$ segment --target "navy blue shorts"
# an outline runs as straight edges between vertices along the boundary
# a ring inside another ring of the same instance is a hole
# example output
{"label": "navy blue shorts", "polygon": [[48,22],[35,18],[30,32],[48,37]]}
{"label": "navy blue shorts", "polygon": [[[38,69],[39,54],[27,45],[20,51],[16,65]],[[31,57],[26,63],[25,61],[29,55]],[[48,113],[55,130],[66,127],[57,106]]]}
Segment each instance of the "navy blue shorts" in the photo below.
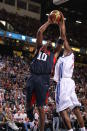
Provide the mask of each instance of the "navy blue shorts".
{"label": "navy blue shorts", "polygon": [[34,74],[30,76],[28,80],[26,85],[27,95],[26,97],[27,103],[31,103],[32,96],[33,94],[34,93],[36,97],[36,102],[37,106],[41,106],[45,105],[46,97],[49,87],[49,75],[34,75]]}

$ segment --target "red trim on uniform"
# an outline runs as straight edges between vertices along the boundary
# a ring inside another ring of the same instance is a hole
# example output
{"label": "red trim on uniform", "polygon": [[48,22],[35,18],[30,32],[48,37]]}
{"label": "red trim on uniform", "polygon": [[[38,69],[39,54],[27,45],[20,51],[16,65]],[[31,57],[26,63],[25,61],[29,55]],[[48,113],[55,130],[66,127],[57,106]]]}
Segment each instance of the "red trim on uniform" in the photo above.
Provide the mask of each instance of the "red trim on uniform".
{"label": "red trim on uniform", "polygon": [[54,75],[54,70],[56,62],[56,59],[54,55],[53,61],[52,72],[51,71],[52,75]]}
{"label": "red trim on uniform", "polygon": [[53,63],[55,66],[56,60],[55,55],[53,59]]}
{"label": "red trim on uniform", "polygon": [[46,95],[45,104],[49,103],[48,102],[49,93],[48,91]]}
{"label": "red trim on uniform", "polygon": [[[36,96],[34,92],[33,92],[31,100],[31,105],[30,103],[31,107],[33,107],[31,106],[36,104]],[[46,95],[45,104],[49,103],[48,102],[49,92],[47,92]]]}
{"label": "red trim on uniform", "polygon": [[31,100],[31,106],[36,103],[36,96],[34,92],[33,92]]}

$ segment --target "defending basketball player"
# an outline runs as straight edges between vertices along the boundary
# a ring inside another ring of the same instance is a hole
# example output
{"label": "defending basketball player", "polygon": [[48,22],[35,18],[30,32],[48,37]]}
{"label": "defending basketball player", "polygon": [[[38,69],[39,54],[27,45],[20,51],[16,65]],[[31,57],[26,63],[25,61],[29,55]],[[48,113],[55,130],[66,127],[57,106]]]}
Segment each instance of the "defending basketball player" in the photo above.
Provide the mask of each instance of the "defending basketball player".
{"label": "defending basketball player", "polygon": [[59,23],[60,33],[61,31],[61,37],[64,41],[64,51],[63,56],[59,58],[56,64],[55,69],[54,79],[57,83],[56,90],[56,106],[57,112],[60,112],[60,114],[66,127],[68,130],[69,131],[73,131],[73,128],[72,130],[70,119],[68,115],[68,108],[72,109],[72,110],[76,116],[80,126],[81,130],[81,131],[85,131],[84,122],[82,116],[80,112],[80,108],[79,108],[81,104],[80,103],[77,98],[75,91],[75,83],[72,79],[73,72],[74,66],[74,55],[70,47],[66,37],[66,32],[64,18],[63,14],[61,12],[62,19]]}
{"label": "defending basketball player", "polygon": [[47,42],[47,44],[43,46],[42,43],[43,38],[43,34],[44,32],[47,28],[52,22],[49,17],[48,20],[48,21],[40,27],[37,33],[37,45],[35,58],[33,60],[30,66],[31,76],[29,78],[27,82],[26,89],[27,87],[27,114],[30,119],[34,119],[32,118],[33,114],[32,105],[31,101],[32,103],[32,99],[33,93],[36,99],[36,103],[39,111],[40,123],[40,131],[44,131],[44,118],[45,120],[44,105],[46,104],[46,100],[47,94],[49,87],[49,82],[50,76],[53,66],[54,62],[58,56],[61,49],[63,43],[62,39],[59,39],[57,43],[57,46],[54,52],[54,55],[51,50],[52,50],[52,46],[51,42]]}

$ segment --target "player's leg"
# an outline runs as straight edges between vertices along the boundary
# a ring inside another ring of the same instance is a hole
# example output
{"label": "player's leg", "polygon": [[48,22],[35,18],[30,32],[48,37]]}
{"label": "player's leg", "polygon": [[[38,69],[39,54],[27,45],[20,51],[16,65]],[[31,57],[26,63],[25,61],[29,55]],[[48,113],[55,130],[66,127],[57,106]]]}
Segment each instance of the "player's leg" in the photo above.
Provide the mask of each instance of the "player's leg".
{"label": "player's leg", "polygon": [[44,106],[46,101],[46,97],[49,87],[49,83],[48,85],[47,79],[46,81],[44,76],[40,76],[38,80],[36,81],[36,85],[39,85],[35,88],[36,98],[37,104],[39,112],[40,121],[39,125],[40,129],[40,131],[44,131],[45,119],[45,115]]}
{"label": "player's leg", "polygon": [[73,110],[73,111],[76,116],[80,126],[81,130],[81,131],[85,131],[84,121],[80,111],[79,107],[75,107]]}
{"label": "player's leg", "polygon": [[38,107],[40,122],[39,120],[39,125],[40,131],[44,131],[45,121],[45,113],[43,105],[42,107],[40,106]]}
{"label": "player's leg", "polygon": [[73,86],[71,94],[71,100],[73,104],[73,108],[74,106],[73,111],[76,116],[78,121],[81,128],[81,131],[85,131],[84,122],[83,118],[81,114],[79,106],[80,108],[81,104],[78,100],[77,96],[75,92],[75,86]]}
{"label": "player's leg", "polygon": [[72,88],[71,84],[72,80],[70,79],[63,79],[60,81],[60,85],[57,85],[56,90],[56,95],[55,93],[56,97],[56,108],[57,112],[60,112],[60,114],[63,120],[63,122],[65,126],[68,130],[69,131],[73,131],[70,120],[68,113],[68,108],[72,106],[73,105],[70,97],[71,92]]}
{"label": "player's leg", "polygon": [[71,126],[70,118],[69,118],[67,109],[62,111],[61,110],[60,114],[64,123],[65,127],[69,130],[67,131],[73,131],[73,130]]}
{"label": "player's leg", "polygon": [[31,104],[32,95],[33,89],[34,88],[33,85],[33,80],[32,75],[28,80],[26,84],[26,109],[27,115],[32,122],[33,120],[33,108]]}
{"label": "player's leg", "polygon": [[[45,95],[40,96],[42,95],[41,94],[37,95],[39,96],[37,99],[37,103],[39,114],[40,119],[39,124],[40,131],[44,131],[45,121],[45,113],[44,108],[46,96],[45,94],[47,94],[43,92],[46,92],[44,91],[41,93]],[[44,97],[43,98],[43,96],[44,96]]]}

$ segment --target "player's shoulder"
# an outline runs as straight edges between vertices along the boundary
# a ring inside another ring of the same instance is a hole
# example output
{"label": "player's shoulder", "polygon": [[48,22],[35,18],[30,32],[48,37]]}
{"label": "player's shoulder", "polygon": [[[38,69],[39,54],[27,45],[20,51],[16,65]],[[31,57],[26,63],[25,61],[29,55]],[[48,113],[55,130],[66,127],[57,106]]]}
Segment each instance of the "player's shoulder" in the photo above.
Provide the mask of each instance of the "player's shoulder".
{"label": "player's shoulder", "polygon": [[74,55],[73,51],[70,52],[66,54],[68,55],[64,56],[62,57],[73,57]]}
{"label": "player's shoulder", "polygon": [[72,51],[71,54],[70,53],[66,59],[73,60],[74,60],[74,53]]}
{"label": "player's shoulder", "polygon": [[74,57],[74,55],[73,50],[70,55],[70,56]]}

